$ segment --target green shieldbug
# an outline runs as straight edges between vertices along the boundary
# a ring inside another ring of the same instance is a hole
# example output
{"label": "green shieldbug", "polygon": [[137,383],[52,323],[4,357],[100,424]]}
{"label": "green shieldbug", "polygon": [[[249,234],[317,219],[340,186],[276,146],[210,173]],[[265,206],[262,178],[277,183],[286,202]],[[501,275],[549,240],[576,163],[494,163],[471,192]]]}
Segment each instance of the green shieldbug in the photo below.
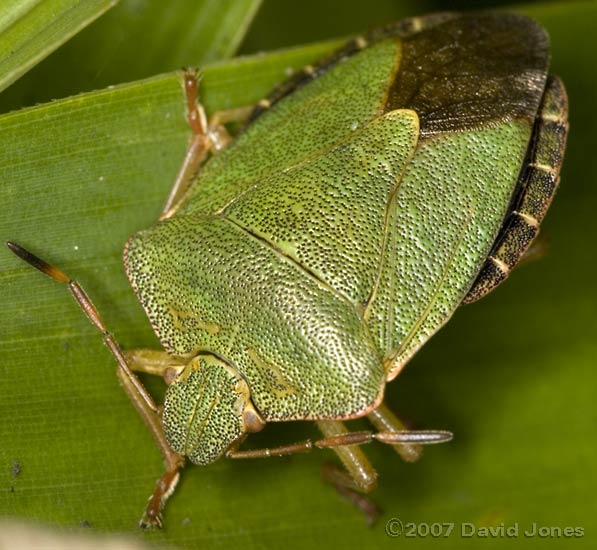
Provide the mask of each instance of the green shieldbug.
{"label": "green shieldbug", "polygon": [[[334,448],[348,469],[328,471],[330,481],[344,490],[366,492],[375,487],[376,474],[357,445],[376,439],[393,445],[407,460],[418,457],[418,444],[449,440],[449,431],[407,431],[382,402],[385,383],[395,377],[413,355],[450,317],[458,306],[482,297],[503,281],[531,244],[558,184],[567,131],[567,99],[560,79],[548,75],[548,37],[536,23],[522,15],[488,14],[441,14],[407,20],[351,40],[333,56],[305,69],[257,105],[238,136],[229,144],[224,128],[206,117],[196,100],[197,84],[193,74],[185,73],[189,118],[195,136],[159,224],[130,238],[123,253],[126,272],[165,350],[122,352],[81,287],[59,270],[10,242],[12,251],[53,278],[66,283],[119,362],[120,381],[152,431],[165,458],[167,471],[157,484],[141,523],[159,526],[161,509],[175,486],[186,458],[196,464],[208,464],[222,457],[248,458],[286,454],[327,447]],[[272,421],[315,420],[324,438],[270,449],[240,450],[243,439]],[[157,407],[133,372],[138,370],[162,375],[169,384],[163,408]],[[341,421],[366,416],[378,431],[349,432]]]}

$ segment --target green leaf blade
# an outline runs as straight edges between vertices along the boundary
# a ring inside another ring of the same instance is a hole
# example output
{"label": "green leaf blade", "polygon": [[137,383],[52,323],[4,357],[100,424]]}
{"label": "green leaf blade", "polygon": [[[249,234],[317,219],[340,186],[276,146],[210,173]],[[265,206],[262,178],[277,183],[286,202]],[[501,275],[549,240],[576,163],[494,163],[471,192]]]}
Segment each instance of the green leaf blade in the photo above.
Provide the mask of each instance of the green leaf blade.
{"label": "green leaf blade", "polygon": [[[230,57],[236,52],[263,0],[234,0],[228,3],[228,9],[223,11],[221,7],[223,3],[219,0],[204,0],[201,9],[202,17],[196,21],[193,29],[192,36],[201,38],[204,51],[195,53],[193,63],[198,64],[205,64]],[[220,22],[216,25],[212,24],[220,18]]]}
{"label": "green leaf blade", "polygon": [[79,0],[11,0],[8,6],[3,6],[3,11],[0,15],[0,52],[4,52],[0,57],[0,91],[6,88],[40,61],[114,5],[116,0],[90,0],[83,2]]}
{"label": "green leaf blade", "polygon": [[[0,110],[6,111],[116,84],[147,78],[157,74],[187,67],[202,67],[206,64],[225,59],[234,54],[260,5],[261,0],[177,0],[176,4],[146,0],[122,0],[115,8],[69,41],[3,93],[0,97]],[[50,2],[74,2],[78,0],[44,0]]]}

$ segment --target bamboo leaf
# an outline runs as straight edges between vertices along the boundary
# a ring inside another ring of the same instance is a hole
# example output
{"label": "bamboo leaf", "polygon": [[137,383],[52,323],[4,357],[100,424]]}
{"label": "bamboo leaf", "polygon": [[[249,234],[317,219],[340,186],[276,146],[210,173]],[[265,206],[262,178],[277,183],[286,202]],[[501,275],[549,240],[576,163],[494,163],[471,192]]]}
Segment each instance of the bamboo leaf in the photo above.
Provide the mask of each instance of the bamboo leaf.
{"label": "bamboo leaf", "polygon": [[[122,0],[115,8],[76,36],[0,96],[0,110],[6,111],[116,84],[140,79],[190,66],[198,67],[229,57],[235,53],[260,5],[262,0],[178,0],[174,3],[155,0]],[[86,2],[67,0],[73,4],[90,5],[99,1]],[[44,0],[54,2],[59,0]]]}
{"label": "bamboo leaf", "polygon": [[0,92],[7,87],[53,51],[115,4],[115,0],[88,0],[84,2],[77,0],[5,0],[0,11]]}

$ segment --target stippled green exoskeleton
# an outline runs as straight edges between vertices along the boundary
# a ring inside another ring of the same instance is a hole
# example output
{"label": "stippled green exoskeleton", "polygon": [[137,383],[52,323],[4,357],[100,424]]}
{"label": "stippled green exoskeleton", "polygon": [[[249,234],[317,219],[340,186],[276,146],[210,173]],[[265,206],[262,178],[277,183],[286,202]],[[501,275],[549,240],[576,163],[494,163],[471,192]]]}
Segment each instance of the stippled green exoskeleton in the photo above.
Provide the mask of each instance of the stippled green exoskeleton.
{"label": "stippled green exoskeleton", "polygon": [[[408,431],[382,402],[385,384],[396,376],[416,351],[447,321],[459,305],[481,298],[505,279],[533,240],[558,184],[567,131],[567,99],[560,79],[548,76],[549,49],[547,35],[535,22],[518,14],[441,14],[407,20],[353,39],[332,57],[305,69],[257,105],[239,135],[231,143],[217,117],[208,121],[197,99],[197,83],[193,73],[184,75],[193,140],[159,224],[130,238],[124,253],[125,270],[165,350],[122,353],[80,286],[61,271],[10,242],[12,250],[56,280],[65,281],[118,360],[122,384],[151,429],[166,460],[167,471],[158,482],[142,521],[145,525],[161,524],[161,509],[174,488],[186,457],[195,464],[208,464],[222,457],[245,458],[278,455],[326,447],[335,449],[349,471],[329,470],[327,479],[348,491],[369,491],[375,486],[376,474],[357,445],[374,439],[391,444],[407,461],[418,457],[420,443],[444,442],[452,435],[442,431]],[[270,422],[315,419],[324,438],[268,449],[240,450],[244,437]],[[157,407],[136,376],[134,370],[163,375],[169,384],[163,408]],[[341,421],[366,416],[377,431],[349,432]]]}

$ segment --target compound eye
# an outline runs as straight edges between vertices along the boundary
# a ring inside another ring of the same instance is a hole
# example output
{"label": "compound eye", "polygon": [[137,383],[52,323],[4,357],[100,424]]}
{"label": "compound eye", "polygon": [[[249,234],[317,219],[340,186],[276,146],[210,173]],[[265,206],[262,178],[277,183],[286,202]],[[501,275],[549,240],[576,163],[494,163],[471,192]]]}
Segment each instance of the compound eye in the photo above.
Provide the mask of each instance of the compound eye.
{"label": "compound eye", "polygon": [[246,432],[253,433],[261,431],[265,427],[266,423],[261,417],[255,409],[251,402],[247,403],[247,404],[243,413],[243,419],[244,425]]}
{"label": "compound eye", "polygon": [[184,369],[184,367],[180,366],[172,366],[166,368],[163,373],[163,378],[166,384],[170,386]]}

